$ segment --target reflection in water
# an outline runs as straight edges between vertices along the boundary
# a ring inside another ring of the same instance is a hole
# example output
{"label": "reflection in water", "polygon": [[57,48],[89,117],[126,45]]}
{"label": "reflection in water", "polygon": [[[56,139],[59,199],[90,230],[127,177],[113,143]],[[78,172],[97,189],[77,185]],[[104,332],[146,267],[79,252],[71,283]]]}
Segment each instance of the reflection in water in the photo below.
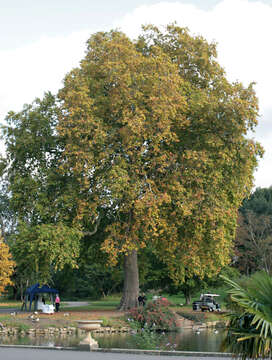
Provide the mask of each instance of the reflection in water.
{"label": "reflection in water", "polygon": [[[217,334],[211,329],[202,329],[199,334],[190,329],[184,329],[179,332],[175,332],[163,334],[155,334],[152,336],[153,348],[156,349],[170,350],[189,351],[220,352],[220,346],[225,334],[225,330],[219,330]],[[25,336],[21,337],[9,336],[0,336],[0,344],[6,344],[31,345],[48,346],[76,347],[84,335],[80,337],[75,335],[65,335],[61,336],[42,336]],[[140,342],[140,345],[136,335],[125,333],[121,334],[93,334],[93,336],[98,342],[100,348],[121,348],[125,349],[140,348],[151,348],[149,347],[145,347],[146,344]]]}
{"label": "reflection in water", "polygon": [[[167,350],[192,351],[215,352],[220,352],[221,343],[225,335],[225,331],[220,329],[215,333],[213,329],[206,329],[200,330],[200,333],[198,334],[194,331],[190,329],[185,329],[178,332],[165,333],[164,335],[157,333],[157,340],[155,348]],[[118,334],[109,336],[107,335],[94,334],[94,338],[98,341],[100,347],[111,348],[135,348],[135,344],[139,345],[139,341],[133,341],[135,336],[130,334]]]}
{"label": "reflection in water", "polygon": [[22,336],[18,335],[20,336],[0,336],[0,342],[1,344],[10,345],[24,345],[45,346],[52,347],[56,346],[67,347],[71,347],[78,346],[79,342],[82,338],[74,335],[53,336]]}

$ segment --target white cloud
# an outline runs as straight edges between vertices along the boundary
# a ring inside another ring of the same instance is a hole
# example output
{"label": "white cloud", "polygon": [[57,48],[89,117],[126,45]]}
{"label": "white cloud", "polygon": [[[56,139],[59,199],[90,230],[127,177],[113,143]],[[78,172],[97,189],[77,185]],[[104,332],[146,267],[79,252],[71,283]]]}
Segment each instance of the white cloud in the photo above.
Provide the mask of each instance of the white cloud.
{"label": "white cloud", "polygon": [[[175,21],[181,26],[187,26],[193,34],[201,34],[210,41],[215,40],[218,44],[219,62],[225,69],[230,80],[240,80],[246,85],[253,80],[257,82],[256,90],[260,101],[260,125],[256,133],[256,139],[262,143],[266,150],[266,154],[260,165],[256,175],[256,186],[268,187],[272,184],[270,177],[269,170],[272,157],[272,141],[270,141],[272,133],[272,124],[270,114],[272,115],[272,106],[270,99],[272,76],[270,69],[272,61],[272,49],[270,45],[270,35],[272,31],[272,7],[259,1],[235,0],[223,0],[210,10],[202,10],[193,5],[184,4],[180,1],[173,3],[162,2],[148,6],[140,6],[122,18],[114,22],[112,27],[120,28],[134,39],[139,32],[142,24],[151,24],[162,25]],[[37,42],[21,48],[7,51],[0,51],[0,77],[1,81],[0,96],[0,118],[3,119],[8,110],[20,110],[23,104],[31,102],[35,97],[42,96],[43,92],[49,90],[56,92],[61,85],[62,78],[72,67],[77,66],[84,53],[86,40],[91,33],[97,29],[86,29],[79,32],[66,36],[50,38],[45,36]]]}
{"label": "white cloud", "polygon": [[42,37],[39,41],[20,48],[6,51],[0,51],[0,77],[1,81],[0,96],[0,117],[2,121],[8,111],[13,110],[18,111],[22,109],[23,104],[32,102],[37,97],[41,97],[45,91],[56,92],[60,87],[65,74],[78,64],[84,53],[85,43],[91,31],[84,31],[65,36],[52,38],[48,37]]}

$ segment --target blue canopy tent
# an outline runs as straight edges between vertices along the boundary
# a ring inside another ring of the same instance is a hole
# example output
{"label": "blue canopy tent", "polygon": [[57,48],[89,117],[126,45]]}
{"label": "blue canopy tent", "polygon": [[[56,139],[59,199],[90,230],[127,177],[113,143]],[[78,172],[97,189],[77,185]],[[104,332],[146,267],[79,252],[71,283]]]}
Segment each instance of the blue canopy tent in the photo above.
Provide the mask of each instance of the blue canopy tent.
{"label": "blue canopy tent", "polygon": [[[34,308],[36,311],[37,303],[37,295],[46,293],[50,294],[51,300],[53,304],[53,294],[55,294],[55,295],[59,293],[58,290],[51,288],[50,288],[46,285],[41,286],[43,287],[38,287],[40,286],[38,282],[37,284],[33,285],[26,290],[26,298],[30,299],[29,300],[29,311],[31,311],[31,308],[33,300],[35,300]],[[27,309],[27,304],[26,306],[26,311]]]}

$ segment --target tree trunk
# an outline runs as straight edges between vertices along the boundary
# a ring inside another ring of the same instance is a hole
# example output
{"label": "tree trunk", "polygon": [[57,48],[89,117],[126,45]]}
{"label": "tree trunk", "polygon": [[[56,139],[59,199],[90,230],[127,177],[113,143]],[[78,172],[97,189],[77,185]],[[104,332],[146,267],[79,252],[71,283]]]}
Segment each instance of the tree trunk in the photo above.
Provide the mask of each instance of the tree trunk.
{"label": "tree trunk", "polygon": [[138,251],[134,250],[124,257],[124,284],[123,293],[119,307],[119,310],[128,310],[138,306],[139,286],[138,264],[137,261],[137,252]]}
{"label": "tree trunk", "polygon": [[191,292],[189,288],[185,288],[183,291],[183,292],[185,299],[185,304],[188,305],[191,303]]}

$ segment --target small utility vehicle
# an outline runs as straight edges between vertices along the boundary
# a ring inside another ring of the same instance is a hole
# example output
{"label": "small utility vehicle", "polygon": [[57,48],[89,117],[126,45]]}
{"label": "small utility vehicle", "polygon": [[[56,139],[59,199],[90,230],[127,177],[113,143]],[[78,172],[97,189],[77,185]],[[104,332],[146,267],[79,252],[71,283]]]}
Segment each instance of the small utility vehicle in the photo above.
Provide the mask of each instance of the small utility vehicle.
{"label": "small utility vehicle", "polygon": [[218,297],[220,295],[216,294],[206,293],[208,294],[201,294],[200,299],[201,300],[193,302],[192,306],[194,311],[200,310],[203,311],[211,311],[209,312],[218,311],[219,313],[220,309],[220,305],[214,299],[214,297]]}

